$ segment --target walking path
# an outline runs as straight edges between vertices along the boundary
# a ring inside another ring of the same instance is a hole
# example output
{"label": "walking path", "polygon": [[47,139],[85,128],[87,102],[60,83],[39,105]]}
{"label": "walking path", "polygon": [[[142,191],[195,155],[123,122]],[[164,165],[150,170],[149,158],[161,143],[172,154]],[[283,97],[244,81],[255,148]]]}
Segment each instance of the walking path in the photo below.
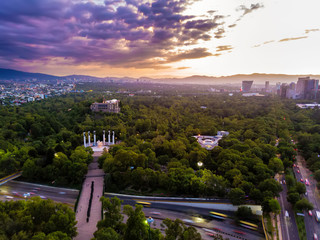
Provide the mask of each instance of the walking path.
{"label": "walking path", "polygon": [[[93,161],[88,167],[88,172],[85,180],[83,184],[82,189],[81,195],[78,204],[76,214],[77,225],[76,225],[78,233],[77,237],[75,237],[75,240],[88,240],[94,237],[93,234],[96,230],[97,221],[101,220],[101,210],[102,206],[99,198],[103,195],[104,188],[103,190],[104,182],[104,173],[102,169],[99,169],[98,162],[98,158],[103,152],[95,152],[93,155]],[[91,191],[91,183],[94,182],[94,189],[91,208],[90,217],[87,223],[87,213],[88,207]]]}

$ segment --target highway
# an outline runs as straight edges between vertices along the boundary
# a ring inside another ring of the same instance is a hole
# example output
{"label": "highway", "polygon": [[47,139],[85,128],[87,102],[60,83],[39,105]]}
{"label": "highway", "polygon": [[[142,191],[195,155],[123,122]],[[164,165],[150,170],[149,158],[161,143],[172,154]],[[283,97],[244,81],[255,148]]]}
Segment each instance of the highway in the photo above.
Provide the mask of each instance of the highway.
{"label": "highway", "polygon": [[[279,197],[278,200],[280,204],[281,208],[280,219],[282,238],[284,240],[299,240],[299,235],[296,223],[295,221],[294,212],[291,205],[287,200],[287,189],[286,185],[282,183],[282,188],[283,188],[282,192],[279,193]],[[284,177],[285,176],[280,176],[279,182],[280,181],[283,183]],[[287,211],[289,216],[287,218],[285,215],[286,210]]]}
{"label": "highway", "polygon": [[300,181],[301,177],[305,182],[305,179],[308,179],[310,186],[306,186],[307,194],[306,198],[313,204],[314,208],[312,212],[314,216],[309,216],[307,212],[305,212],[305,222],[307,237],[308,240],[314,239],[313,237],[314,233],[316,233],[318,237],[319,240],[320,238],[320,224],[316,221],[315,216],[315,210],[320,211],[320,204],[319,193],[316,187],[317,182],[313,179],[311,171],[307,169],[305,165],[305,161],[302,156],[298,155],[297,158],[297,166],[299,167],[294,168],[294,171],[297,181]]}
{"label": "highway", "polygon": [[39,196],[44,199],[51,199],[54,201],[69,204],[67,205],[73,206],[76,200],[79,193],[79,190],[63,188],[53,187],[43,185],[24,182],[16,181],[12,180],[12,181],[7,182],[0,186],[0,200],[8,200],[13,199],[18,200],[24,199],[23,194],[30,193],[30,197],[35,196]]}
{"label": "highway", "polygon": [[22,175],[22,171],[18,171],[20,172],[17,172],[7,176],[0,179],[0,185],[1,185],[7,182],[8,181],[12,180],[21,176]]}
{"label": "highway", "polygon": [[[134,206],[138,201],[149,202],[151,207],[145,207],[144,210],[146,216],[150,216],[154,218],[163,219],[168,218],[173,219],[179,218],[185,222],[185,224],[195,226],[205,239],[211,239],[213,238],[204,237],[205,235],[203,228],[210,229],[220,229],[219,234],[223,235],[224,238],[235,239],[248,239],[252,240],[259,239],[264,239],[264,235],[259,232],[251,230],[235,225],[234,221],[230,219],[227,219],[223,221],[215,220],[209,217],[209,211],[212,209],[206,209],[202,208],[181,206],[174,204],[170,204],[168,201],[170,200],[155,200],[145,199],[126,196],[117,196],[123,201],[123,205],[127,205],[126,204]],[[224,212],[228,215],[232,216],[234,214],[230,212]],[[105,197],[113,197],[113,195],[105,194]],[[190,200],[177,200],[179,201],[190,202]],[[235,231],[243,232],[243,234],[239,234],[234,232]],[[174,200],[170,199],[172,202]]]}
{"label": "highway", "polygon": [[[144,209],[145,215],[153,217],[160,224],[162,219],[168,218],[173,219],[180,218],[188,225],[194,226],[201,234],[204,239],[213,239],[208,236],[206,231],[211,231],[215,228],[218,233],[229,239],[255,240],[264,239],[264,235],[260,232],[251,230],[235,225],[234,220],[228,219],[221,221],[211,219],[208,214],[211,209],[207,209],[194,207],[189,207],[170,204],[171,198],[160,200],[144,200],[151,203],[150,207]],[[30,192],[30,196],[39,196],[44,199],[51,199],[57,202],[65,203],[72,207],[75,203],[77,197],[80,191],[74,189],[60,188],[12,180],[0,186],[0,201],[11,200],[18,200],[25,199],[23,195]],[[143,200],[132,197],[118,197],[124,201],[123,204],[135,205],[136,201]],[[201,202],[212,202],[215,200],[201,200]],[[228,215],[232,216],[232,212],[224,212]],[[113,197],[110,195],[104,195],[107,197]],[[185,200],[184,201],[189,202],[192,200]],[[177,200],[174,202],[181,201],[183,200]],[[227,203],[229,201],[223,201]],[[205,231],[204,229],[210,229]]]}

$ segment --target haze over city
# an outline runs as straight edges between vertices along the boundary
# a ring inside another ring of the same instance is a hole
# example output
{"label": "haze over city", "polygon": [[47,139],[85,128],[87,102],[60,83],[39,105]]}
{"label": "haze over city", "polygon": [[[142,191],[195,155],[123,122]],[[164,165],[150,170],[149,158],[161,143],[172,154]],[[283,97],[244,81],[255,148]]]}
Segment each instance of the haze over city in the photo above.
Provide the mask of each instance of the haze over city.
{"label": "haze over city", "polygon": [[320,236],[320,111],[319,65],[320,41],[319,0],[38,0],[0,0],[0,239],[63,240],[253,240],[317,240]]}
{"label": "haze over city", "polygon": [[86,1],[54,0],[50,1],[38,0],[31,1],[12,0],[0,2],[0,67],[32,72],[38,72],[56,75],[83,74],[101,77],[112,76],[121,77],[125,76],[134,77],[183,77],[193,75],[222,76],[237,74],[266,73],[289,74],[319,74],[317,58],[320,52],[320,28],[318,18],[318,11],[320,4],[319,0],[310,0],[306,3],[298,0],[248,1],[226,0],[182,0],[178,1],[168,0],[151,1],[147,0],[96,0]]}

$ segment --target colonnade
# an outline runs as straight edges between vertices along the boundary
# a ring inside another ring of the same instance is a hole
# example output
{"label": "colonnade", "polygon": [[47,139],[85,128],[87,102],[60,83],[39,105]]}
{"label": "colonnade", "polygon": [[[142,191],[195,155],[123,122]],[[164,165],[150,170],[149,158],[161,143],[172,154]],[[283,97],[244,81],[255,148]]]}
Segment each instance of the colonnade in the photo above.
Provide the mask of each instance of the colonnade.
{"label": "colonnade", "polygon": [[[83,137],[84,145],[85,147],[92,146],[97,146],[96,133],[96,131],[93,131],[93,143],[91,143],[91,134],[89,130],[86,135],[86,132],[83,132]],[[111,139],[111,132],[109,129],[108,134],[108,142],[106,142],[105,130],[103,130],[103,146],[114,145],[115,143],[115,134],[113,130],[112,133],[112,142]],[[88,143],[87,140],[87,136],[88,138]]]}

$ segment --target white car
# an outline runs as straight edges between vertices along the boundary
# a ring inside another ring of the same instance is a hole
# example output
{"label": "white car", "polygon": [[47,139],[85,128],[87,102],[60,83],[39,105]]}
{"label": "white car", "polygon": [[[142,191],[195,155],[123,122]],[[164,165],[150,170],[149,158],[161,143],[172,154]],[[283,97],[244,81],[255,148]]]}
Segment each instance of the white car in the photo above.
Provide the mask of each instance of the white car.
{"label": "white car", "polygon": [[13,199],[13,197],[12,196],[8,196],[7,194],[6,199]]}
{"label": "white car", "polygon": [[285,211],[285,217],[289,218],[287,217],[289,217],[288,211]]}
{"label": "white car", "polygon": [[189,219],[183,219],[182,221],[189,223],[193,223],[195,222]]}

